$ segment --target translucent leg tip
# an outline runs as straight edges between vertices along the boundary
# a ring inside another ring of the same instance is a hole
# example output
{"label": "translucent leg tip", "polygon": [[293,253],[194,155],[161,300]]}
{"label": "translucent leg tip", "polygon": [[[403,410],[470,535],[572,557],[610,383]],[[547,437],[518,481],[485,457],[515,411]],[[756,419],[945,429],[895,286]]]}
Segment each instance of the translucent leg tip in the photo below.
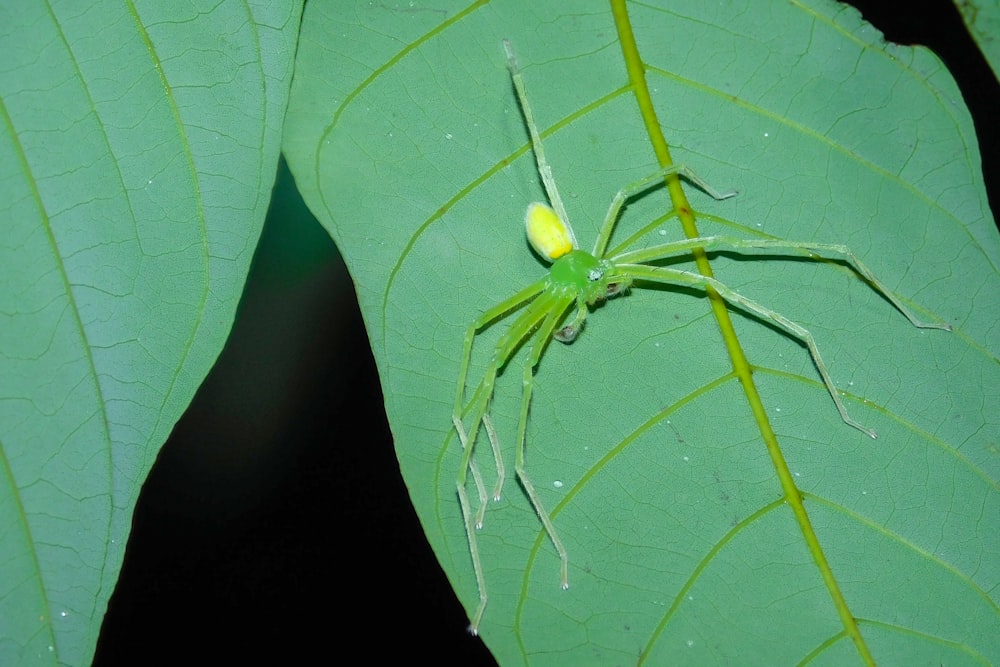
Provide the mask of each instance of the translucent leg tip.
{"label": "translucent leg tip", "polygon": [[481,597],[479,606],[475,615],[472,619],[467,629],[470,635],[474,636],[478,636],[478,627],[482,619],[485,609],[487,601],[485,597]]}
{"label": "translucent leg tip", "polygon": [[867,428],[855,421],[846,417],[846,414],[842,413],[843,418],[845,423],[867,435],[873,439],[877,439],[878,435],[875,430]]}

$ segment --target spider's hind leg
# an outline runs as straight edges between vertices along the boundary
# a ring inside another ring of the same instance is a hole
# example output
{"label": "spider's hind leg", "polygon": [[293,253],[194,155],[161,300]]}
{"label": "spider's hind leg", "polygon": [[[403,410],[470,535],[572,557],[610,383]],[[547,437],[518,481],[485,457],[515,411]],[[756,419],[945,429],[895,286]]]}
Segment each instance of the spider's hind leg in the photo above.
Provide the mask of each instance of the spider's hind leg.
{"label": "spider's hind leg", "polygon": [[537,168],[540,175],[550,204],[564,224],[569,235],[574,248],[579,247],[565,207],[556,184],[552,169],[545,156],[542,142],[528,99],[526,89],[517,60],[510,42],[505,39],[503,43],[508,62],[508,67],[521,109],[525,123],[529,131],[533,151],[535,155]]}
{"label": "spider's hind leg", "polygon": [[[515,464],[515,470],[521,484],[546,532],[556,549],[561,561],[561,587],[565,589],[569,588],[568,577],[568,554],[556,531],[550,516],[544,507],[532,481],[528,475],[525,465],[526,451],[526,428],[534,381],[534,371],[557,325],[561,321],[565,311],[575,302],[572,297],[566,296],[554,303],[540,328],[539,335],[534,341],[523,370],[523,387],[522,402],[519,420]],[[584,314],[587,308],[583,303]]]}

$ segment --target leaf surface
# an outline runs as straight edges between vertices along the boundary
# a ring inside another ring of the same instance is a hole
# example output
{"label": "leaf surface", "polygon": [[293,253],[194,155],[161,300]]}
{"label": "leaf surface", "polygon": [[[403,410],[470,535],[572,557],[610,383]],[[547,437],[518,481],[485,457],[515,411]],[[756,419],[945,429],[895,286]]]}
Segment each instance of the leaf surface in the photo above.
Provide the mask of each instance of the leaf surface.
{"label": "leaf surface", "polygon": [[0,665],[89,664],[121,564],[138,492],[161,446],[219,352],[228,333],[265,214],[278,154],[280,119],[286,103],[299,11],[297,3],[233,4],[139,2],[131,5],[13,2],[0,9],[0,199],[4,229],[0,243]]}
{"label": "leaf surface", "polygon": [[[987,205],[972,125],[952,78],[929,50],[889,45],[850,8],[818,0],[811,2],[631,3],[629,8],[657,113],[675,158],[720,190],[738,188],[740,196],[720,203],[687,186],[702,233],[847,244],[898,295],[928,320],[952,322],[956,332],[917,330],[844,265],[784,257],[712,255],[717,279],[811,330],[853,417],[881,434],[876,442],[843,424],[802,345],[759,320],[735,311],[736,330],[816,535],[870,652],[883,663],[986,664],[999,661],[998,564],[1000,367],[997,362],[1000,242]],[[305,199],[339,245],[352,273],[380,372],[400,465],[428,538],[470,614],[479,599],[454,485],[462,451],[450,425],[464,332],[477,315],[545,274],[523,236],[523,207],[544,197],[505,65],[501,39],[513,41],[556,179],[582,246],[590,247],[616,190],[658,169],[630,89],[612,16],[605,3],[510,2],[422,6],[364,5],[347,18],[318,2],[308,7],[283,145]],[[559,560],[519,486],[509,478],[502,501],[490,506],[479,541],[490,599],[481,633],[501,664],[852,664],[860,661],[782,491],[704,295],[688,289],[637,288],[593,311],[576,343],[550,345],[538,367],[527,437],[527,468],[570,554],[570,590],[559,590]],[[628,205],[612,238],[612,247],[659,219],[638,244],[681,238],[665,190],[653,190]],[[512,467],[523,355],[499,379],[492,409],[508,466]],[[477,336],[470,382],[479,380],[503,322]],[[482,433],[476,459],[492,485],[492,456]]]}
{"label": "leaf surface", "polygon": [[969,32],[979,47],[985,58],[990,65],[996,77],[1000,80],[1000,3],[990,0],[979,2],[972,0],[954,1]]}

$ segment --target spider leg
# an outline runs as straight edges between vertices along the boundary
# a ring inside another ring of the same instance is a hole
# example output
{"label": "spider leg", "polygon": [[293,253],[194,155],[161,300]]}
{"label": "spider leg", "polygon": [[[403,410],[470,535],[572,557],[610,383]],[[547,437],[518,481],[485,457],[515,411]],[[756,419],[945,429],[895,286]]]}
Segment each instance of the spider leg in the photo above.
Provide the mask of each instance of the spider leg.
{"label": "spider leg", "polygon": [[460,366],[458,383],[453,413],[453,419],[459,419],[461,414],[473,344],[476,335],[479,330],[510,312],[522,307],[538,294],[544,290],[547,279],[542,279],[532,284],[483,313],[469,326],[464,337],[462,361]]}
{"label": "spider leg", "polygon": [[[497,476],[497,480],[492,494],[494,502],[499,502],[506,475],[506,469],[503,460],[498,437],[488,412],[483,417],[483,425],[487,433],[493,453],[495,461]],[[478,526],[481,528],[483,518],[479,516]],[[485,514],[485,504],[481,513]],[[474,468],[472,473],[475,474]]]}
{"label": "spider leg", "polygon": [[608,211],[595,244],[593,255],[597,257],[602,257],[606,251],[612,230],[622,208],[629,198],[655,185],[660,185],[665,178],[672,175],[682,176],[715,199],[719,200],[736,196],[737,191],[722,193],[713,188],[684,165],[673,164],[665,167],[653,174],[622,188],[614,197]]}
{"label": "spider leg", "polygon": [[[460,404],[456,407],[452,419],[463,448],[463,466],[457,480],[461,493],[465,493],[466,471],[471,471],[479,492],[481,504],[476,514],[475,528],[481,529],[485,513],[486,496],[481,477],[472,457],[475,442],[481,425],[486,429],[496,463],[497,479],[493,494],[495,500],[499,499],[505,476],[505,467],[496,432],[489,414],[489,407],[497,375],[521,343],[530,337],[539,324],[551,311],[554,302],[559,298],[556,294],[543,291],[527,308],[498,340],[486,373],[480,382],[468,404],[463,408]],[[509,299],[482,316],[503,312],[501,308],[513,300]],[[472,414],[470,431],[466,432],[462,420]]]}
{"label": "spider leg", "polygon": [[952,330],[951,325],[946,323],[932,323],[923,321],[882,283],[868,267],[862,263],[850,248],[844,245],[790,241],[774,239],[745,239],[723,236],[711,236],[677,241],[623,253],[613,258],[616,263],[638,264],[663,259],[698,247],[705,250],[729,249],[740,250],[749,249],[793,251],[796,255],[816,259],[823,259],[844,261],[858,274],[864,278],[873,289],[886,299],[916,327]]}
{"label": "spider leg", "polygon": [[577,310],[576,314],[571,322],[554,331],[552,335],[556,340],[565,343],[569,343],[575,340],[581,329],[588,314],[588,306],[585,300],[578,298]]}
{"label": "spider leg", "polygon": [[877,438],[877,432],[865,427],[851,418],[829,374],[812,334],[806,329],[774,311],[763,306],[743,296],[715,279],[687,271],[642,265],[618,265],[623,269],[632,273],[636,279],[669,284],[686,284],[701,288],[710,287],[729,303],[738,305],[744,309],[773,322],[806,345],[817,369],[844,422],[873,438]]}
{"label": "spider leg", "polygon": [[480,495],[480,510],[473,516],[466,486],[466,475],[471,469],[474,480],[478,475],[478,469],[471,457],[473,450],[475,434],[487,409],[497,370],[493,367],[483,378],[468,409],[474,412],[473,423],[473,440],[468,440],[460,418],[453,416],[453,421],[463,448],[463,456],[456,482],[457,491],[461,508],[480,599],[477,610],[471,621],[470,630],[474,635],[478,633],[478,627],[487,603],[486,585],[478,549],[478,544],[475,533],[477,529],[481,528],[487,501],[480,477],[477,483]]}
{"label": "spider leg", "polygon": [[[481,529],[483,524],[487,502],[487,496],[484,483],[475,460],[470,459],[469,468],[478,492],[479,502],[479,508],[476,514],[475,524],[477,529]],[[461,420],[453,416],[453,423],[459,438],[464,451],[468,446],[468,439],[463,425]]]}
{"label": "spider leg", "polygon": [[[523,306],[545,288],[545,279],[536,282],[481,314],[469,327],[466,332],[463,345],[463,353],[452,419],[460,438],[463,448],[467,447],[468,438],[461,424],[463,413],[463,402],[474,339],[478,331],[504,315]],[[493,493],[494,499],[498,499],[505,475],[505,468],[492,426],[491,422],[484,425],[489,435],[498,473],[498,479]],[[480,508],[477,513],[476,527],[481,527],[485,511],[485,500],[486,496],[481,475],[470,458],[471,471],[480,496]],[[478,429],[478,421],[472,432],[474,436]]]}
{"label": "spider leg", "polygon": [[536,159],[537,167],[542,179],[543,185],[552,207],[566,225],[574,248],[579,247],[567,213],[555,182],[552,170],[545,156],[541,139],[527,98],[526,89],[515,54],[509,41],[505,39],[503,43],[505,52],[507,56],[507,64],[518,98],[525,121],[529,131],[532,146]]}
{"label": "spider leg", "polygon": [[571,306],[575,297],[567,296],[561,299],[550,312],[540,329],[540,335],[536,338],[523,369],[523,389],[521,410],[519,419],[515,465],[515,471],[539,518],[558,553],[561,561],[561,587],[565,589],[569,588],[568,579],[568,554],[557,533],[550,517],[545,509],[525,468],[526,432],[527,422],[533,387],[535,369],[548,342],[556,326],[560,321],[564,312]]}
{"label": "spider leg", "polygon": [[[462,464],[456,482],[465,521],[477,530],[482,528],[486,507],[488,503],[484,484],[475,461],[472,457],[476,436],[488,410],[497,372],[495,368],[491,368],[484,376],[463,416],[472,413],[472,430],[467,434],[460,418],[453,416],[453,422],[463,449]],[[465,486],[468,472],[472,474],[479,495],[480,505],[474,517],[469,512],[471,508]]]}
{"label": "spider leg", "polygon": [[[529,287],[486,312],[470,327],[465,346],[465,354],[460,372],[461,383],[452,420],[464,450],[456,481],[457,490],[480,596],[478,608],[471,621],[470,631],[476,635],[487,601],[486,587],[475,531],[482,527],[486,501],[484,489],[480,488],[481,507],[474,515],[466,487],[469,472],[476,479],[478,470],[472,457],[476,438],[482,424],[487,431],[498,465],[498,477],[502,475],[504,469],[495,431],[488,413],[497,375],[521,344],[530,338],[543,321],[547,324],[553,317],[553,310],[564,300],[559,294],[543,291],[545,280]],[[536,296],[499,339],[488,367],[467,405],[463,406],[464,386],[470,361],[472,344],[476,331],[512,309],[519,307]],[[469,432],[464,430],[463,419],[471,417]],[[547,335],[552,334],[549,326]]]}

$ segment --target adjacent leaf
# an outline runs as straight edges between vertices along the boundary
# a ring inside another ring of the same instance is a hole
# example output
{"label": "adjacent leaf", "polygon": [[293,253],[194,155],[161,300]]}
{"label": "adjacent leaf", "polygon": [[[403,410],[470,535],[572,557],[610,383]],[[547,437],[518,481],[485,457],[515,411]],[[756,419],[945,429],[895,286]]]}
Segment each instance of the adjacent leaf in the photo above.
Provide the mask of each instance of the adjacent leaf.
{"label": "adjacent leaf", "polygon": [[995,0],[985,0],[978,2],[971,0],[956,1],[955,4],[961,14],[966,26],[991,67],[996,77],[1000,80],[1000,3]]}
{"label": "adjacent leaf", "polygon": [[0,194],[4,227],[0,245],[0,665],[89,664],[120,566],[138,491],[159,449],[218,354],[227,335],[265,213],[277,159],[278,139],[298,25],[299,5],[293,2],[260,4],[139,2],[131,5],[12,2],[0,7],[0,142]]}
{"label": "adjacent leaf", "polygon": [[[674,156],[719,189],[738,188],[740,197],[719,203],[688,187],[703,232],[847,244],[902,298],[929,319],[952,322],[955,333],[917,330],[855,275],[836,263],[723,254],[712,257],[718,279],[811,330],[855,418],[881,433],[876,442],[842,423],[803,346],[752,317],[735,315],[738,333],[819,541],[869,650],[884,664],[986,664],[1000,661],[998,482],[1000,243],[986,202],[973,127],[951,76],[927,49],[890,46],[851,9],[825,0],[806,2],[631,3],[629,7],[656,108]],[[320,2],[307,10],[283,146],[299,187],[342,251],[354,277],[382,380],[401,467],[430,542],[469,612],[479,599],[454,487],[461,452],[450,421],[464,332],[475,316],[545,274],[523,239],[523,207],[543,195],[504,62],[501,39],[512,39],[556,176],[581,244],[590,246],[616,189],[656,170],[656,160],[630,90],[613,19],[605,3],[519,2],[513,0],[465,4],[364,5],[347,16]],[[639,289],[592,312],[582,336],[572,345],[551,344],[539,365],[528,433],[528,469],[570,553],[570,588],[560,591],[557,556],[517,483],[509,479],[502,502],[491,505],[479,537],[490,600],[480,632],[502,664],[854,664],[860,661],[790,511],[704,296],[691,290]],[[510,468],[520,390],[521,356],[499,380],[493,411]],[[637,199],[625,211],[611,244],[620,242],[670,210],[661,189]],[[472,382],[478,379],[503,323],[477,337]],[[668,217],[638,243],[680,238],[677,222]],[[484,436],[476,459],[487,474],[494,465]]]}

